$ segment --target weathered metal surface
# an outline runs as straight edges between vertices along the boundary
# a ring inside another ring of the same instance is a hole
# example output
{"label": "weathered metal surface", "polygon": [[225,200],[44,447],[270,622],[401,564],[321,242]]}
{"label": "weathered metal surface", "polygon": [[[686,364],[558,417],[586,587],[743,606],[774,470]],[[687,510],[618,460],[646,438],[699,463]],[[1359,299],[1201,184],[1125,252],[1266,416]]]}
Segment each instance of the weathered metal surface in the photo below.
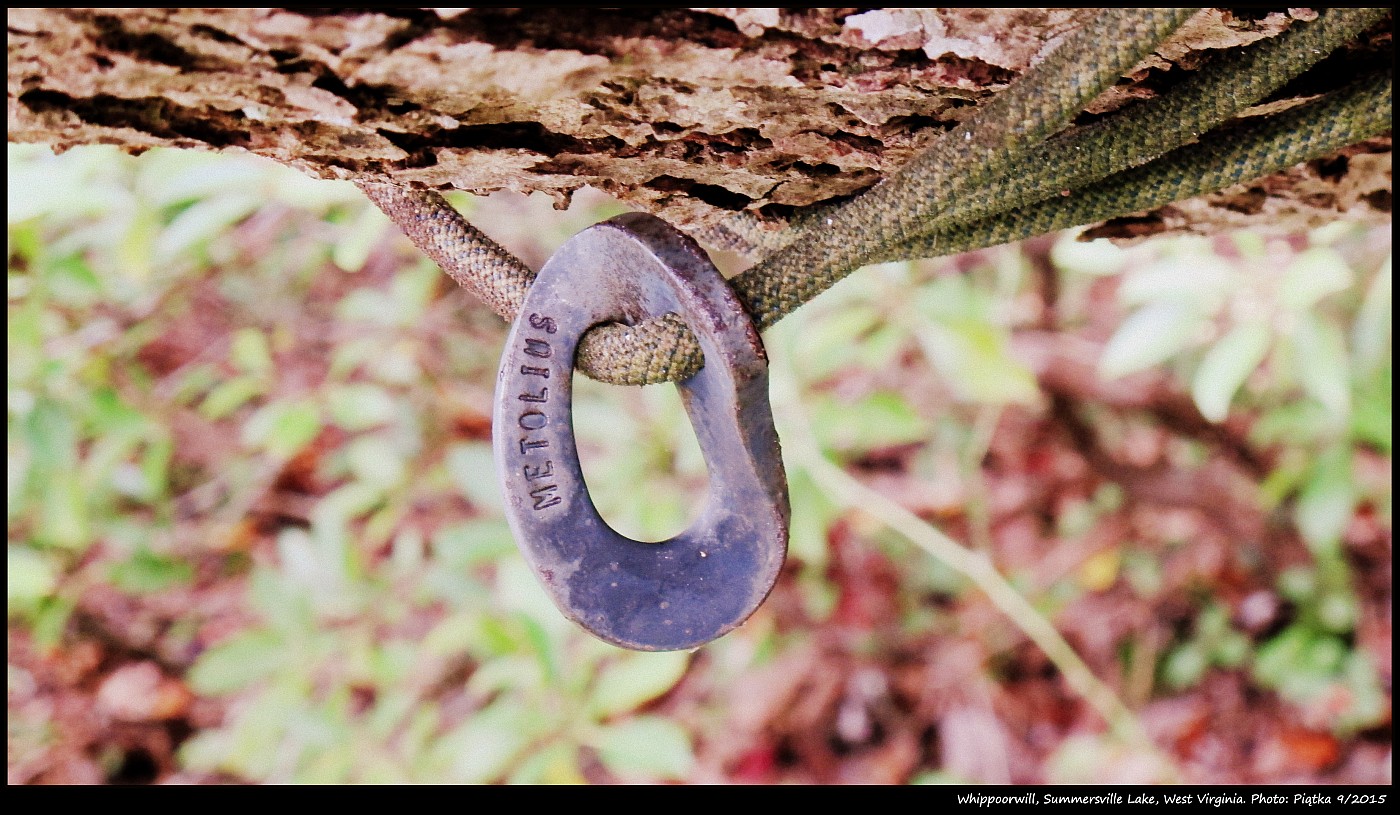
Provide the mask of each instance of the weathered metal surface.
{"label": "weathered metal surface", "polygon": [[[656,217],[633,212],[594,226],[571,238],[547,263],[532,286],[507,341],[498,378],[493,425],[495,456],[509,521],[522,552],[562,612],[601,639],[638,651],[693,648],[722,635],[744,622],[769,593],[785,558],[789,510],[785,477],[767,395],[767,364],[756,329],[718,271],[694,242]],[[706,360],[701,372],[678,385],[709,470],[709,497],[700,518],[681,535],[660,543],[640,543],[614,532],[599,515],[587,491],[577,455],[571,413],[573,361],[579,337],[591,326],[610,321],[632,324],[668,313],[678,314],[698,337]]]}

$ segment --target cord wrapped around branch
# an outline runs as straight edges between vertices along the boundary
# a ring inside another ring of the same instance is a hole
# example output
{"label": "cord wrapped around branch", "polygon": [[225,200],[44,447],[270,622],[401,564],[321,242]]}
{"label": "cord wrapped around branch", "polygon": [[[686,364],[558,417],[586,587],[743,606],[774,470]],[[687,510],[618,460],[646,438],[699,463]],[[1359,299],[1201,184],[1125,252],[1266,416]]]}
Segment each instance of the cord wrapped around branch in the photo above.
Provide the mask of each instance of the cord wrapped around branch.
{"label": "cord wrapped around branch", "polygon": [[[1161,205],[1270,173],[1390,129],[1390,77],[1368,77],[1319,99],[1272,116],[1251,118],[1189,144],[1274,92],[1377,21],[1385,9],[1333,9],[1271,41],[1216,58],[1164,96],[1125,109],[1094,124],[1058,135],[1084,106],[1144,58],[1189,17],[1194,9],[1107,9],[1068,38],[1057,50],[885,181],[845,203],[800,215],[777,240],[750,216],[740,215],[707,234],[724,247],[753,253],[764,245],[780,245],[774,253],[729,282],[759,328],[764,330],[865,263],[968,251]],[[469,224],[439,194],[365,182],[361,187],[449,275],[507,319],[514,319],[534,273]],[[579,346],[577,367],[596,379],[617,384],[648,384],[687,378],[704,363],[696,339],[678,318],[672,315],[633,326],[603,324],[586,334]]]}

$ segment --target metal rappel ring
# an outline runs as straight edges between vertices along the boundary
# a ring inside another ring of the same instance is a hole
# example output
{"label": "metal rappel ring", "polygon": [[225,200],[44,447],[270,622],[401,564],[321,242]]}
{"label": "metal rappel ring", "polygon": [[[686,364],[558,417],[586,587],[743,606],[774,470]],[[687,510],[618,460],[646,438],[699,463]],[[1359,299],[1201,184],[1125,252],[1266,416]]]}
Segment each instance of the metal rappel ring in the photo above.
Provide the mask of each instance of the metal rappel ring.
{"label": "metal rappel ring", "polygon": [[[658,651],[693,648],[729,632],[751,615],[771,590],[786,555],[789,512],[786,481],[768,399],[766,359],[756,329],[724,279],[695,242],[656,217],[633,212],[590,227],[567,241],[547,262],[530,289],[509,335],[498,376],[493,424],[494,452],[508,519],[522,553],[562,613],[605,641],[630,649]],[[661,543],[642,543],[618,534],[601,518],[588,493],[578,459],[571,413],[571,387],[577,343],[587,330],[606,321],[633,324],[669,313],[676,313],[698,337],[706,362],[698,373],[677,385],[709,470],[709,496],[700,518],[682,534]]]}

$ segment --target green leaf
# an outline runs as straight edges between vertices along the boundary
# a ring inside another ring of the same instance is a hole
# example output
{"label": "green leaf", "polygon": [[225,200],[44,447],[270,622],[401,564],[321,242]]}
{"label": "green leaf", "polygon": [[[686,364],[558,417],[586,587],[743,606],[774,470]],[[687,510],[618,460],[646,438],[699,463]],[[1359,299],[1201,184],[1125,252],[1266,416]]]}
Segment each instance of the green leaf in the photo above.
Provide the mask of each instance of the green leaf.
{"label": "green leaf", "polygon": [[944,380],[962,400],[987,404],[1033,404],[1040,393],[1034,376],[1025,365],[1011,356],[1009,335],[1005,330],[986,321],[973,319],[958,319],[927,325],[918,334]]}
{"label": "green leaf", "polygon": [[1268,248],[1264,237],[1258,233],[1245,230],[1241,230],[1233,233],[1232,240],[1241,256],[1253,260],[1258,260],[1266,257]]}
{"label": "green leaf", "polygon": [[246,374],[257,375],[266,375],[273,371],[273,362],[266,335],[258,328],[245,328],[237,331],[232,339],[230,357],[234,365]]}
{"label": "green leaf", "polygon": [[27,512],[31,502],[29,498],[27,487],[33,467],[33,459],[32,450],[24,444],[17,444],[12,438],[8,446],[7,471],[7,522],[12,523]]}
{"label": "green leaf", "polygon": [[[367,514],[383,502],[383,490],[361,482],[350,482],[330,492],[317,501],[310,514],[317,559],[325,573],[343,579],[353,578],[358,570],[358,551],[350,544],[349,521]],[[283,529],[284,535],[295,530]]]}
{"label": "green leaf", "polygon": [[30,549],[17,546],[8,546],[7,551],[7,608],[10,613],[34,607],[40,601],[51,594],[57,585],[58,572],[51,560]]}
{"label": "green leaf", "polygon": [[174,443],[170,438],[162,436],[151,441],[147,446],[141,458],[140,471],[142,486],[139,497],[147,501],[155,501],[165,496],[169,489],[169,473],[174,451]]}
{"label": "green leaf", "polygon": [[11,308],[8,314],[7,333],[7,378],[12,394],[16,389],[16,385],[23,383],[35,384],[43,365],[45,354],[43,353],[45,312],[30,300],[30,307],[22,309]]}
{"label": "green leaf", "polygon": [[517,626],[494,626],[490,620],[482,620],[480,639],[469,644],[467,651],[472,654],[484,654],[489,657],[469,679],[465,689],[468,694],[488,698],[497,694],[532,693],[547,685],[539,661],[527,653],[527,639]]}
{"label": "green leaf", "polygon": [[276,402],[266,405],[253,414],[244,426],[242,436],[245,444],[261,447],[271,454],[280,458],[289,458],[316,437],[321,428],[319,409],[314,402],[304,400],[295,402]]}
{"label": "green leaf", "polygon": [[449,751],[454,757],[453,771],[458,780],[468,783],[483,783],[499,779],[510,769],[531,740],[535,722],[528,708],[515,698],[507,696],[473,715],[468,722],[440,742],[438,747]]}
{"label": "green leaf", "polygon": [[36,540],[44,544],[79,550],[85,548],[91,540],[90,520],[85,499],[87,493],[80,481],[79,473],[73,472],[52,472],[44,484],[39,499],[39,520],[35,533]]}
{"label": "green leaf", "polygon": [[1325,297],[1348,288],[1353,280],[1353,275],[1344,258],[1334,249],[1319,246],[1310,248],[1296,255],[1284,270],[1280,288],[1280,296],[1284,306],[1294,311],[1303,312],[1308,310]]}
{"label": "green leaf", "polygon": [[327,380],[338,380],[347,377],[368,360],[374,358],[382,349],[382,343],[375,338],[361,336],[356,339],[346,339],[339,343],[331,353],[331,361],[327,376]]}
{"label": "green leaf", "polygon": [[90,418],[92,429],[96,434],[112,436],[144,436],[148,431],[148,422],[140,412],[123,402],[111,387],[100,387],[91,394],[91,411]]}
{"label": "green leaf", "polygon": [[887,369],[894,365],[907,344],[907,332],[903,326],[893,323],[888,323],[880,326],[865,336],[857,348],[858,353],[857,364],[867,370]]}
{"label": "green leaf", "polygon": [[1356,499],[1355,488],[1352,481],[1351,453],[1349,448],[1340,445],[1322,457],[1315,466],[1298,500],[1295,515],[1300,533],[1314,554],[1335,554],[1339,549],[1341,537],[1352,517]]}
{"label": "green leaf", "polygon": [[372,384],[353,383],[333,387],[328,393],[328,407],[333,422],[343,429],[354,432],[382,425],[393,419],[399,408],[397,403],[386,389]]}
{"label": "green leaf", "polygon": [[484,630],[484,622],[478,615],[459,612],[440,621],[421,638],[420,646],[424,653],[437,657],[444,657],[468,653],[486,637]]}
{"label": "green leaf", "polygon": [[1314,400],[1296,399],[1290,402],[1280,404],[1261,414],[1250,431],[1250,442],[1264,446],[1279,444],[1290,445],[1296,444],[1301,440],[1311,440],[1329,437],[1337,424],[1326,409]]}
{"label": "green leaf", "polygon": [[261,195],[237,194],[198,201],[184,210],[159,232],[153,251],[154,259],[160,263],[168,263],[181,254],[206,243],[255,211],[264,204],[264,199]]}
{"label": "green leaf", "polygon": [[1353,407],[1351,427],[1353,435],[1358,442],[1371,445],[1388,457],[1391,453],[1393,441],[1392,424],[1392,367],[1387,364],[1363,383]]}
{"label": "green leaf", "polygon": [[1313,569],[1304,567],[1292,567],[1281,573],[1278,580],[1278,587],[1281,595],[1296,604],[1306,603],[1318,589],[1318,581],[1316,573]]}
{"label": "green leaf", "polygon": [[213,388],[201,404],[199,410],[204,417],[213,420],[224,418],[263,392],[266,388],[258,378],[250,376],[240,376],[221,383]]}
{"label": "green leaf", "polygon": [[46,650],[57,647],[65,638],[69,621],[76,607],[76,599],[56,595],[42,600],[32,614],[31,632],[35,642],[41,649]]}
{"label": "green leaf", "polygon": [[518,612],[527,626],[526,631],[547,671],[554,671],[561,656],[558,647],[568,635],[577,631],[559,612],[553,601],[542,587],[535,572],[521,558],[509,558],[498,563],[496,572],[494,602],[498,609]]}
{"label": "green leaf", "polygon": [[[267,176],[266,169],[274,169],[268,163],[250,158],[216,155],[189,150],[156,149],[146,153],[136,165],[135,186],[142,198],[156,208],[164,209],[232,193],[251,194],[257,192]],[[287,175],[300,175],[294,171]]]}
{"label": "green leaf", "polygon": [[1303,654],[1303,662],[1309,672],[1325,675],[1333,675],[1339,672],[1348,650],[1345,644],[1337,638],[1332,636],[1316,636]]}
{"label": "green leaf", "polygon": [[77,464],[77,428],[72,417],[63,407],[52,401],[42,398],[37,400],[26,418],[25,427],[25,438],[33,451],[35,466],[41,470],[62,472],[71,470]]}
{"label": "green leaf", "polygon": [[1187,307],[1202,318],[1214,315],[1224,305],[1225,299],[1238,282],[1238,273],[1229,262],[1212,254],[1187,253],[1162,258],[1153,263],[1142,266],[1127,273],[1117,291],[1118,299],[1124,306],[1175,303]]}
{"label": "green leaf", "polygon": [[1212,604],[1201,611],[1198,616],[1196,624],[1197,633],[1199,638],[1212,642],[1225,636],[1230,630],[1228,609],[1218,604]]}
{"label": "green leaf", "polygon": [[1126,318],[1105,346],[1098,365],[1099,375],[1105,379],[1113,379],[1146,369],[1165,361],[1194,343],[1204,325],[1204,319],[1197,309],[1188,304],[1171,301],[1149,303]]}
{"label": "green leaf", "polygon": [[464,495],[481,511],[497,513],[502,503],[495,471],[493,454],[489,445],[482,443],[453,444],[448,450],[446,463],[452,478]]}
{"label": "green leaf", "polygon": [[631,711],[669,691],[685,674],[689,664],[689,655],[684,652],[672,652],[623,654],[605,666],[595,682],[589,701],[589,712],[597,718],[604,719]]}
{"label": "green leaf", "polygon": [[1193,686],[1203,678],[1209,666],[1209,662],[1206,654],[1199,644],[1192,642],[1181,646],[1172,652],[1163,663],[1163,678],[1169,686],[1177,690]]}
{"label": "green leaf", "polygon": [[1348,655],[1342,669],[1343,680],[1349,693],[1350,707],[1338,715],[1337,728],[1344,734],[1376,726],[1390,721],[1391,713],[1390,692],[1382,687],[1379,673],[1365,651],[1355,650]]}
{"label": "green leaf", "polygon": [[789,539],[789,558],[799,562],[806,568],[820,572],[825,570],[829,557],[827,532],[829,525],[836,513],[831,501],[826,494],[809,476],[806,469],[790,465],[788,472],[790,501],[792,510]]}
{"label": "green leaf", "polygon": [[1207,351],[1192,380],[1192,397],[1204,417],[1213,422],[1221,422],[1227,417],[1230,404],[1235,394],[1249,376],[1262,362],[1268,349],[1271,332],[1267,323],[1259,320],[1238,325]]}
{"label": "green leaf", "polygon": [[813,380],[818,380],[853,362],[858,351],[860,339],[880,325],[880,315],[873,307],[861,305],[846,308],[812,321],[811,330],[804,335],[804,375]]}
{"label": "green leaf", "polygon": [[556,743],[544,749],[533,753],[524,758],[518,768],[513,772],[508,780],[509,784],[548,784],[552,785],[571,784],[586,784],[587,780],[579,769],[577,745],[566,743]]}
{"label": "green leaf", "polygon": [[515,554],[516,546],[508,525],[502,518],[472,520],[443,527],[433,534],[431,542],[434,559],[450,569],[465,571]]}
{"label": "green leaf", "polygon": [[990,310],[988,295],[976,288],[965,276],[953,276],[936,279],[915,292],[913,304],[915,313],[927,321],[942,321],[989,316]]}
{"label": "green leaf", "polygon": [[1231,632],[1220,640],[1215,647],[1213,655],[1216,664],[1226,668],[1236,668],[1243,664],[1249,655],[1251,644],[1249,638],[1238,632]]}
{"label": "green leaf", "polygon": [[346,458],[350,469],[357,479],[367,484],[384,489],[392,488],[402,482],[406,472],[404,454],[395,446],[391,440],[381,435],[370,435],[353,440],[345,449]]}
{"label": "green leaf", "polygon": [[371,251],[384,233],[389,223],[387,218],[377,207],[366,205],[360,207],[359,213],[332,248],[331,257],[333,263],[344,271],[353,273],[358,272],[364,267]]}
{"label": "green leaf", "polygon": [[1328,631],[1343,634],[1354,630],[1358,615],[1357,602],[1350,593],[1339,591],[1325,593],[1318,601],[1317,610],[1318,621]]}
{"label": "green leaf", "polygon": [[1349,363],[1341,332],[1334,324],[1321,321],[1315,313],[1306,313],[1298,316],[1292,339],[1296,373],[1309,395],[1325,406],[1334,417],[1344,418],[1349,414],[1351,405]]}
{"label": "green leaf", "polygon": [[423,373],[418,363],[414,343],[402,341],[382,350],[367,361],[373,376],[387,383],[402,385],[415,386],[420,383]]}
{"label": "green leaf", "polygon": [[1253,674],[1260,683],[1267,687],[1277,688],[1290,673],[1299,669],[1303,654],[1309,646],[1313,636],[1312,632],[1302,624],[1294,623],[1257,649],[1253,666]]}
{"label": "green leaf", "polygon": [[174,386],[170,393],[170,405],[184,407],[190,405],[207,394],[223,378],[217,365],[209,363],[192,363],[180,373],[172,375]]}
{"label": "green leaf", "polygon": [[600,731],[595,745],[604,764],[611,770],[625,779],[652,780],[684,780],[695,764],[689,734],[678,723],[655,716],[641,716],[603,727]]}
{"label": "green leaf", "polygon": [[293,650],[272,631],[255,630],[242,633],[204,653],[195,664],[188,675],[191,687],[198,693],[208,695],[223,695],[243,688],[276,672],[294,657]]}
{"label": "green leaf", "polygon": [[1364,372],[1375,371],[1390,360],[1390,349],[1392,345],[1392,305],[1393,291],[1391,258],[1387,257],[1371,282],[1352,329],[1352,342],[1357,369]]}
{"label": "green leaf", "polygon": [[135,594],[159,592],[173,585],[187,583],[193,579],[193,567],[187,562],[154,554],[142,549],[128,559],[113,566],[109,573],[114,584],[123,591]]}
{"label": "green leaf", "polygon": [[341,320],[353,322],[364,322],[376,325],[392,326],[399,317],[392,303],[386,304],[387,295],[382,289],[366,287],[350,291],[337,303],[337,315]]}
{"label": "green leaf", "polygon": [[71,256],[42,265],[48,290],[55,301],[76,308],[83,308],[93,306],[103,295],[103,287],[100,279],[82,256]]}
{"label": "green leaf", "polygon": [[121,273],[123,281],[142,286],[146,286],[153,272],[153,247],[156,240],[162,233],[158,216],[155,212],[145,207],[137,207],[113,251],[115,269]]}
{"label": "green leaf", "polygon": [[[425,263],[406,269],[395,276],[390,284],[391,308],[397,311],[398,322],[402,325],[414,325],[439,287],[442,275],[435,265]],[[381,302],[381,309],[385,305]]]}
{"label": "green leaf", "polygon": [[856,452],[915,441],[927,437],[928,424],[898,393],[879,391],[851,403],[826,395],[816,401],[812,411],[813,432],[827,447],[841,451]]}

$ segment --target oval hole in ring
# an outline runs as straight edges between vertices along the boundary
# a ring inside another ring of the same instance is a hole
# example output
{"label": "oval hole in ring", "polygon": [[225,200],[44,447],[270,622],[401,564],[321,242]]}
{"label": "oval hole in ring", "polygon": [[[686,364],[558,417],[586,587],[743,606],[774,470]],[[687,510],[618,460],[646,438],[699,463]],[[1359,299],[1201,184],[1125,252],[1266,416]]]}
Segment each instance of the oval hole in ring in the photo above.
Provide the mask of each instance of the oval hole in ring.
{"label": "oval hole in ring", "polygon": [[678,536],[699,519],[709,497],[709,477],[703,456],[676,386],[670,383],[637,387],[604,384],[575,371],[573,378],[573,410],[575,435],[583,478],[601,518],[618,533],[643,543],[656,543]]}

